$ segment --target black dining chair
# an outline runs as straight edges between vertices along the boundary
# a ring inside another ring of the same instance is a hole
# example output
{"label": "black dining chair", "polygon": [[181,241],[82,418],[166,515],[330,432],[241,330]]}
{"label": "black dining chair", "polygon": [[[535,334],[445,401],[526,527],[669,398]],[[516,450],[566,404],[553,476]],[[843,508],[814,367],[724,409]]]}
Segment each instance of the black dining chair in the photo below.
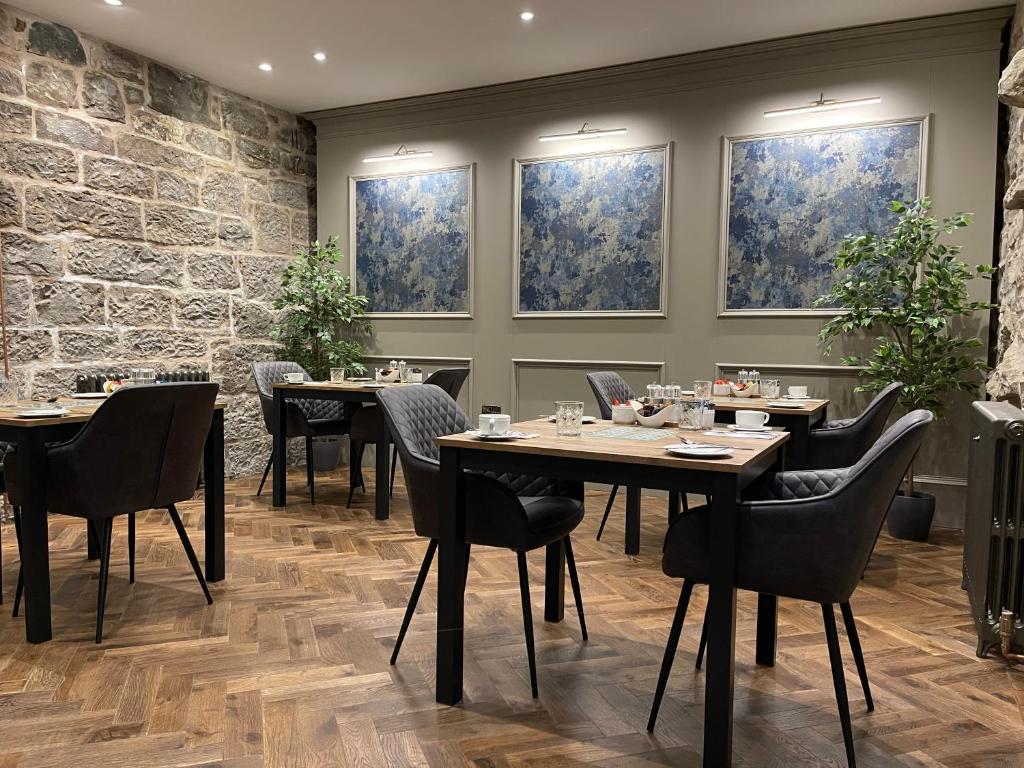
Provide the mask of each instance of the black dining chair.
{"label": "black dining chair", "polygon": [[[350,507],[355,489],[360,486],[365,493],[365,487],[361,470],[364,451],[367,444],[376,443],[377,413],[376,404],[366,404],[353,412],[350,434],[351,457],[350,488],[346,506]],[[458,398],[460,391],[470,372],[470,368],[450,368],[433,371],[423,383],[438,386],[454,400]],[[393,493],[398,456],[397,448],[393,448],[391,460],[391,473],[389,481],[389,493]]]}
{"label": "black dining chair", "polygon": [[[847,757],[850,768],[856,765],[848,699],[833,605],[840,605],[869,712],[874,708],[861,646],[849,601],[870,556],[891,503],[934,417],[930,411],[918,410],[906,415],[889,428],[855,465],[846,468],[778,472],[762,483],[760,500],[742,502],[737,508],[736,577],[738,589],[820,603]],[[671,524],[664,543],[662,570],[668,577],[684,579],[662,664],[647,731],[653,731],[672,666],[694,583],[707,583],[710,566],[708,555],[710,516],[706,505],[682,514]]]}
{"label": "black dining chair", "polygon": [[[626,405],[629,400],[636,399],[636,394],[624,379],[615,371],[590,372],[586,376],[588,382],[597,401],[601,418],[609,421],[612,417],[612,408],[615,400]],[[613,484],[599,527],[596,538],[600,540],[619,488],[619,484]]]}
{"label": "black dining chair", "polygon": [[[128,515],[130,581],[134,581],[135,513],[150,509],[167,509],[208,605],[213,601],[194,551],[175,505],[194,497],[219,385],[209,382],[128,386],[113,393],[70,441],[46,447],[50,479],[46,497],[49,513],[84,518],[101,529],[100,570],[95,643],[101,643],[109,572],[113,518]],[[12,503],[18,508],[17,451],[6,456],[7,482]],[[15,616],[21,596],[22,574],[15,600]],[[20,529],[20,516],[16,516],[16,532]]]}
{"label": "black dining chair", "polygon": [[[570,535],[584,517],[583,484],[521,475],[466,473],[466,549],[467,571],[471,544],[510,549],[516,551],[532,694],[538,696],[536,664],[526,552],[549,545],[562,542],[584,641],[588,637]],[[438,545],[439,525],[438,493],[439,481],[439,449],[435,442],[436,437],[464,432],[471,424],[456,402],[439,387],[432,385],[381,390],[378,397],[400,455],[416,533],[429,541],[391,658],[391,664],[395,664]]]}
{"label": "black dining chair", "polygon": [[[307,484],[310,489],[310,501],[315,504],[315,475],[313,465],[313,437],[340,436],[349,433],[353,405],[345,402],[316,399],[290,399],[286,402],[287,420],[287,438],[304,437],[305,441]],[[269,434],[274,434],[273,384],[283,382],[285,373],[301,373],[305,381],[312,381],[312,376],[298,363],[287,361],[263,361],[250,364],[256,384],[266,430]],[[273,465],[273,451],[271,451],[257,491],[257,497],[261,494],[268,475]]]}
{"label": "black dining chair", "polygon": [[877,394],[861,414],[852,418],[828,421],[822,427],[811,431],[806,466],[790,468],[797,469],[824,469],[838,467],[852,466],[867,452],[881,434],[890,415],[899,398],[903,385],[900,381],[888,385]]}

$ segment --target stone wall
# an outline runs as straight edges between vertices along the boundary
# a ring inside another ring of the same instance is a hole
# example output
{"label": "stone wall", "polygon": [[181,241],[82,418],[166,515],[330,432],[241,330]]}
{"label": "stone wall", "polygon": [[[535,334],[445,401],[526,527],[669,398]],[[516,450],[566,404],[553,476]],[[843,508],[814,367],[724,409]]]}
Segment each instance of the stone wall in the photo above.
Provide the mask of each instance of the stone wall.
{"label": "stone wall", "polygon": [[210,368],[229,401],[227,414],[228,472],[236,474],[260,472],[270,449],[251,384],[248,362],[274,356],[267,334],[274,314],[271,306],[287,256],[315,233],[315,131],[308,122],[114,46],[0,5],[0,228],[13,376],[24,396],[68,393],[78,372],[143,365],[169,370],[191,364]]}
{"label": "stone wall", "polygon": [[998,281],[998,299],[1000,306],[996,364],[988,383],[988,393],[998,399],[1018,399],[1024,380],[1024,129],[1024,45],[1024,0],[1018,0],[1010,38],[1009,63],[1002,73],[998,89],[1000,101],[1008,107],[1007,144],[1003,170],[1006,190],[1003,201],[1004,224],[1000,237],[1000,251]]}

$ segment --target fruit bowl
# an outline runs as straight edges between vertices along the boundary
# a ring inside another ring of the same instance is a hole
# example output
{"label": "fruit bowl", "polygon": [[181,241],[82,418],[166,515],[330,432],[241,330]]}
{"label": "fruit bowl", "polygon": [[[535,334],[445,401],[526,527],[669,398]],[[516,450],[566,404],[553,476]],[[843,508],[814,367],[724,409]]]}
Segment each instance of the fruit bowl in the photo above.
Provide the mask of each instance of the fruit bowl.
{"label": "fruit bowl", "polygon": [[754,395],[756,387],[749,385],[743,387],[733,384],[731,387],[732,395],[741,398],[748,398]]}
{"label": "fruit bowl", "polygon": [[636,412],[636,420],[641,426],[648,427],[662,427],[668,421],[673,420],[676,410],[675,405],[669,405],[650,416],[645,417]]}
{"label": "fruit bowl", "polygon": [[399,380],[399,371],[396,369],[377,369],[375,378],[378,383],[393,383]]}

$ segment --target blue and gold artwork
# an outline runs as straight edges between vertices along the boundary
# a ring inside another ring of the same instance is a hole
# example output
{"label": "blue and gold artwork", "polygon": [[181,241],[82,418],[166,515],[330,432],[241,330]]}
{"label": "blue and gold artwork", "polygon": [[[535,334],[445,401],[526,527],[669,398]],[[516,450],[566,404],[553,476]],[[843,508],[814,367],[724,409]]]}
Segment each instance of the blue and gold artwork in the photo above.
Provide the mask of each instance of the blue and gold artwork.
{"label": "blue and gold artwork", "polygon": [[828,292],[835,277],[834,258],[839,242],[845,235],[884,231],[892,224],[891,200],[912,201],[921,195],[923,120],[728,140],[727,145],[727,209],[724,219],[724,312],[810,310],[815,299]]}
{"label": "blue and gold artwork", "polygon": [[453,169],[353,179],[354,234],[352,241],[356,290],[368,297],[368,313],[386,314],[469,314],[472,247],[472,166]]}
{"label": "blue and gold artwork", "polygon": [[605,314],[632,313],[658,314],[662,312],[666,227],[667,146],[518,162],[518,205],[517,259],[518,279],[517,314],[582,313]]}

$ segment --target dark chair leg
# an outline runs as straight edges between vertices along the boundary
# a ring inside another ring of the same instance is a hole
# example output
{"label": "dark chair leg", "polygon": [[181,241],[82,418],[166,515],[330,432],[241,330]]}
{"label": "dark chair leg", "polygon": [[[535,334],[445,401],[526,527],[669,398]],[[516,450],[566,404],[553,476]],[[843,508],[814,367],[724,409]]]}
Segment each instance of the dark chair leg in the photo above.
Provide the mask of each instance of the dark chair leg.
{"label": "dark chair leg", "polygon": [[313,437],[305,437],[306,457],[307,484],[310,489],[310,494],[311,504],[315,504],[315,477],[313,465]]}
{"label": "dark chair leg", "polygon": [[107,518],[103,522],[100,558],[100,574],[98,594],[97,615],[95,642],[99,645],[102,641],[102,636],[106,597],[108,584],[109,568],[111,549],[113,518]]}
{"label": "dark chair leg", "polygon": [[136,539],[136,514],[131,512],[128,516],[128,536],[129,566],[129,583],[135,583],[135,561]]}
{"label": "dark chair leg", "polygon": [[849,768],[855,768],[856,764],[847,692],[834,611],[832,604],[822,604],[822,611],[838,708],[843,734]]}
{"label": "dark chair leg", "polygon": [[173,503],[167,509],[171,517],[190,563],[204,593],[208,604],[212,604],[213,600],[204,577],[199,563],[179,515]]}
{"label": "dark chair leg", "polygon": [[395,476],[398,459],[397,447],[393,447],[392,451],[390,476],[389,495],[393,495],[393,491],[395,482]]}
{"label": "dark chair leg", "polygon": [[701,670],[702,665],[706,649],[707,641],[707,612],[705,612],[704,621],[702,625],[702,630],[699,643],[699,647],[695,666],[698,671]]}
{"label": "dark chair leg", "polygon": [[653,733],[657,717],[670,674],[677,648],[689,602],[692,593],[693,583],[689,580],[684,580],[665,651],[650,715],[647,727],[648,733]]}
{"label": "dark chair leg", "polygon": [[263,488],[273,464],[273,453],[271,453],[262,476],[261,481],[258,488],[257,496],[261,495]]}
{"label": "dark chair leg", "polygon": [[842,614],[853,656],[857,667],[865,697],[868,712],[874,711],[874,706],[869,684],[867,672],[855,620],[849,602],[841,603]]}
{"label": "dark chair leg", "polygon": [[361,467],[363,455],[365,447],[363,443],[350,439],[350,489],[346,507],[349,508],[357,485],[365,492],[365,485],[363,481]]}
{"label": "dark chair leg", "polygon": [[613,485],[602,520],[600,524],[596,539],[600,541],[603,531],[611,510],[617,493],[619,489],[619,485]]}
{"label": "dark chair leg", "polygon": [[580,624],[582,637],[584,641],[588,641],[588,634],[586,626],[580,586],[574,557],[571,544],[570,536],[566,536],[563,540],[564,551]]}
{"label": "dark chair leg", "polygon": [[537,676],[532,616],[527,567],[526,553],[518,550],[517,555],[524,625],[530,673],[532,694],[533,698],[538,698]]}
{"label": "dark chair leg", "polygon": [[20,509],[17,507],[13,507],[13,512],[16,536],[19,554],[19,570],[14,604],[12,616],[17,618],[24,589],[23,568],[21,564],[21,524]]}
{"label": "dark chair leg", "polygon": [[395,665],[407,630],[410,624],[422,589],[428,574],[438,543],[436,539],[431,539],[420,568],[403,620],[401,627],[390,661],[390,665]]}

